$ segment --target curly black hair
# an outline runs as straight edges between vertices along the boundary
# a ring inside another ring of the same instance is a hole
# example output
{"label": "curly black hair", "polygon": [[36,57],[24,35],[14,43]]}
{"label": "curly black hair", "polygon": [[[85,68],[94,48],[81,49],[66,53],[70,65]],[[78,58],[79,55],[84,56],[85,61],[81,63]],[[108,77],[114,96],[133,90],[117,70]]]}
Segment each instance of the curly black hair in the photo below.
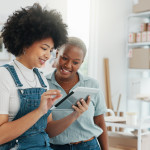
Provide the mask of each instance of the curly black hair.
{"label": "curly black hair", "polygon": [[15,11],[11,17],[10,15],[7,21],[4,25],[2,29],[2,36],[5,47],[7,50],[9,52],[16,56],[18,56],[22,54],[24,48],[28,48],[30,46],[36,41],[41,40],[45,38],[51,37],[53,39],[54,43],[54,47],[55,49],[59,47],[67,41],[67,34],[68,36],[67,29],[67,24],[63,23],[61,14],[55,10],[49,10],[49,11],[44,8],[43,8],[37,3],[33,4],[33,6],[29,6],[25,8],[21,8],[21,10]]}

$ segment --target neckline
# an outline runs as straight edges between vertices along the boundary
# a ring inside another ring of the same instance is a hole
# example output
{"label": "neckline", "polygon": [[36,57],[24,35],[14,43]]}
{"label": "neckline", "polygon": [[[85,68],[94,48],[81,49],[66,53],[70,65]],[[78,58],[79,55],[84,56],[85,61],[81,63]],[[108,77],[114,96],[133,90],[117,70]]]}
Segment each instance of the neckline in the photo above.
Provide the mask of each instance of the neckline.
{"label": "neckline", "polygon": [[[33,70],[34,69],[30,69],[24,66],[23,64],[16,60],[13,60],[14,64],[19,70],[27,84],[32,88],[36,87],[37,85],[37,81],[35,73]],[[34,77],[32,81],[27,78],[26,77],[24,73],[25,68],[29,73],[29,70],[31,74],[32,73]],[[33,86],[30,84],[33,82],[35,82],[35,85]],[[19,67],[19,65],[20,65],[20,66]]]}
{"label": "neckline", "polygon": [[14,59],[13,61],[14,65],[15,63],[20,67],[18,68],[22,68],[24,70],[28,71],[33,72],[33,69],[35,68],[30,69],[28,68],[20,62],[18,60]]}

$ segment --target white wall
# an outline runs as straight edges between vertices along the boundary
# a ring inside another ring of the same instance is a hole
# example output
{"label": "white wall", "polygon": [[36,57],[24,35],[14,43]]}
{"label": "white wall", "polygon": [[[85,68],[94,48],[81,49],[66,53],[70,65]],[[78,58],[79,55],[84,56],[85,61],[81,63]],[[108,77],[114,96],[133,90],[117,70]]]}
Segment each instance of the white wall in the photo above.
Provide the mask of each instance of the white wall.
{"label": "white wall", "polygon": [[0,0],[0,20],[1,18],[1,17],[5,19],[5,18],[13,12],[18,9],[20,9],[20,7],[23,7],[31,5],[36,2],[40,3],[43,6],[45,6],[51,9],[56,9],[61,12],[62,15],[66,22],[66,17],[67,13],[66,15],[67,5],[67,0],[10,0],[12,1],[8,0]]}
{"label": "white wall", "polygon": [[93,67],[93,76],[94,76],[99,80],[101,85],[104,90],[105,88],[104,81],[104,75],[103,58],[105,57],[109,58],[110,78],[111,89],[111,93],[114,109],[116,109],[117,102],[118,100],[119,94],[123,94],[122,95],[120,107],[121,112],[126,110],[126,78],[127,68],[126,64],[127,62],[126,53],[127,31],[127,18],[128,16],[131,12],[132,1],[130,0],[101,0],[99,1],[97,0],[96,13],[95,11],[98,20],[95,26],[96,33],[90,37],[91,40],[95,40],[95,45],[90,46],[90,51],[94,52],[94,48],[98,49],[98,53],[94,56],[97,57],[98,54],[98,60]]}
{"label": "white wall", "polygon": [[[44,7],[50,8],[51,9],[55,9],[61,13],[62,15],[62,17],[65,23],[67,22],[67,0],[0,0],[0,24],[4,23],[9,15],[10,15],[16,10],[21,9],[19,8],[29,6],[36,2],[38,2]],[[0,61],[0,65],[7,63],[9,62],[7,61]]]}

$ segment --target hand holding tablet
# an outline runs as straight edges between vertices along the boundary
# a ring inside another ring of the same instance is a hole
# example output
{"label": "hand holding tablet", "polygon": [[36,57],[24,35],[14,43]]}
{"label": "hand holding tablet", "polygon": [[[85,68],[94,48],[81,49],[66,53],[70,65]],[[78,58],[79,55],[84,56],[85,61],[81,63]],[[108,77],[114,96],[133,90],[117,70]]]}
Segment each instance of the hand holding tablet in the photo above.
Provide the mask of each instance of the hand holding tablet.
{"label": "hand holding tablet", "polygon": [[61,100],[52,107],[51,110],[56,108],[57,109],[72,109],[72,105],[76,105],[77,101],[81,100],[79,99],[84,99],[86,102],[86,100],[88,96],[92,97],[96,95],[99,91],[99,89],[97,88],[81,87],[78,87],[72,91]]}

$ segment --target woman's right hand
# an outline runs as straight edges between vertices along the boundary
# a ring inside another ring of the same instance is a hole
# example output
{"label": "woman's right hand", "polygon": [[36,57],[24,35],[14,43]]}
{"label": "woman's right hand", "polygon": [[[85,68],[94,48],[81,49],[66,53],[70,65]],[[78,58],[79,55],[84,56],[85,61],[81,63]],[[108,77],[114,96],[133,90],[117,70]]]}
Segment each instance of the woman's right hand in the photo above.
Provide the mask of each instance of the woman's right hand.
{"label": "woman's right hand", "polygon": [[59,90],[49,90],[45,92],[41,95],[41,100],[40,105],[38,109],[42,114],[42,115],[46,114],[48,110],[52,107],[55,101],[61,97],[62,97],[61,91]]}
{"label": "woman's right hand", "polygon": [[88,110],[89,105],[91,100],[89,95],[86,101],[83,99],[81,99],[81,100],[77,102],[77,106],[73,105],[72,107],[75,111],[74,112],[77,118],[83,113],[87,110]]}

